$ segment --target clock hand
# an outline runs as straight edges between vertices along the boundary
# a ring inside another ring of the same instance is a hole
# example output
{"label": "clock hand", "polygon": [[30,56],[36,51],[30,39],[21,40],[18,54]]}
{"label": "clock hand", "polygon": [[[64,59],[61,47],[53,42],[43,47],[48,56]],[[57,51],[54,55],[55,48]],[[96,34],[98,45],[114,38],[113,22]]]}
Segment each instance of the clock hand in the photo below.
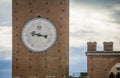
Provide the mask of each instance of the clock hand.
{"label": "clock hand", "polygon": [[44,35],[45,38],[47,38],[47,35]]}
{"label": "clock hand", "polygon": [[33,36],[37,35],[36,36],[40,37],[44,37],[46,40],[47,36],[48,35],[43,35],[39,33],[38,34],[34,32],[36,31],[32,31],[31,35]]}
{"label": "clock hand", "polygon": [[35,35],[39,36],[37,37],[42,37],[47,38],[47,35],[43,35],[39,33]]}

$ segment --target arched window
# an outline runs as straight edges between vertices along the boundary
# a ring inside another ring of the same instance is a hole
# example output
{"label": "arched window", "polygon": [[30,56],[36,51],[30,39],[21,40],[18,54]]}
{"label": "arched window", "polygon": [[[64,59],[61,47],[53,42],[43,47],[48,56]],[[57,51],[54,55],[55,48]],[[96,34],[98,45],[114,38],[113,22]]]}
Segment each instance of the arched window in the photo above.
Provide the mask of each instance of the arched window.
{"label": "arched window", "polygon": [[109,76],[109,78],[115,78],[115,76],[113,72],[111,72]]}
{"label": "arched window", "polygon": [[120,73],[119,71],[116,75],[116,78],[120,78]]}

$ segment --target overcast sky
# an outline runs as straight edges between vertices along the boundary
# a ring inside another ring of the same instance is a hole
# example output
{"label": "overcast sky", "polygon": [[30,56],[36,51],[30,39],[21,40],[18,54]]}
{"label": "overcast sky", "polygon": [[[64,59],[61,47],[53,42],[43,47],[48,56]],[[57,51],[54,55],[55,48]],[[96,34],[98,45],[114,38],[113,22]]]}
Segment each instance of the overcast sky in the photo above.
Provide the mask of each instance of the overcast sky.
{"label": "overcast sky", "polygon": [[73,72],[79,72],[87,71],[86,58],[85,54],[86,50],[86,43],[90,41],[96,41],[97,43],[97,50],[103,50],[103,42],[106,41],[113,41],[114,43],[114,50],[119,51],[120,49],[120,35],[119,37],[120,31],[120,0],[70,0],[70,73]]}
{"label": "overcast sky", "polygon": [[11,63],[12,55],[12,23],[11,25],[12,21],[11,19],[12,15],[12,7],[11,0],[0,0],[0,11],[1,9],[0,14],[0,78],[12,78],[11,75],[11,67],[12,63],[11,65],[12,61]]}
{"label": "overcast sky", "polygon": [[120,1],[118,0],[70,0],[70,73],[77,72],[82,72],[87,71],[86,58],[85,54],[86,50],[86,43],[90,41],[96,41],[97,43],[97,50],[103,50],[103,42],[106,41],[113,41],[114,43],[114,50],[120,51],[120,35],[119,37],[120,31]]}
{"label": "overcast sky", "polygon": [[[98,50],[103,50],[102,48],[104,40],[105,41],[113,41],[114,43],[114,50],[120,50],[120,35],[119,37],[120,31],[120,0],[70,0],[70,42],[69,40],[70,44],[70,73],[72,76],[72,73],[77,72],[85,72],[87,71],[86,58],[85,54],[86,50],[86,43],[89,41],[94,41],[98,42]],[[11,70],[12,44],[12,23],[11,19],[12,15],[12,7],[11,0],[0,0],[0,41],[0,78],[11,78],[10,73],[11,75]],[[4,66],[6,64],[9,66]]]}

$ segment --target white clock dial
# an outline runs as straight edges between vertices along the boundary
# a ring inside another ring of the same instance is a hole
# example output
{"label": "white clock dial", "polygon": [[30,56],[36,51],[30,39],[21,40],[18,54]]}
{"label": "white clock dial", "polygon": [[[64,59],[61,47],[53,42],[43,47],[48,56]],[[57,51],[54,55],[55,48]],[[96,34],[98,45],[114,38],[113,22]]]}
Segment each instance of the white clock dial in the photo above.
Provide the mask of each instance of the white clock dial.
{"label": "white clock dial", "polygon": [[39,18],[34,18],[28,21],[24,26],[22,30],[22,40],[25,46],[30,50],[34,52],[42,52],[48,49],[54,44],[56,40],[56,36],[57,34],[56,29],[53,23],[47,19],[46,18],[42,18],[38,17]]}

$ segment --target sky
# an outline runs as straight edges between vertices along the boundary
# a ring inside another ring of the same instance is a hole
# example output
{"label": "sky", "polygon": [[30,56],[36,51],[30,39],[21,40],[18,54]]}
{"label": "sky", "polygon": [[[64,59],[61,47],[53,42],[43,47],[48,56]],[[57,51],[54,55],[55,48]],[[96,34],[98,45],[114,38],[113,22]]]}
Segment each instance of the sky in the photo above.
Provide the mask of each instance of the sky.
{"label": "sky", "polygon": [[119,37],[120,31],[120,0],[70,0],[70,39],[69,37],[70,41],[70,74],[75,73],[82,72],[86,72],[87,70],[87,61],[85,53],[87,48],[87,42],[92,42],[96,41],[97,43],[97,50],[99,51],[103,51],[103,42],[106,41],[110,41],[114,42],[114,50],[116,51],[120,51],[120,35]]}
{"label": "sky", "polygon": [[[95,41],[97,42],[97,50],[103,50],[103,42],[106,41],[113,41],[114,43],[114,49],[115,51],[119,51],[120,49],[120,35],[119,37],[120,31],[120,0],[70,0],[70,22],[69,20],[70,25],[70,29],[69,36],[70,34],[69,41],[70,45],[69,46],[69,71],[70,75],[73,75],[73,73],[87,72],[87,62],[85,53],[87,48],[87,44],[86,43],[90,41],[92,42]],[[12,1],[10,0],[0,0],[0,41],[0,78],[11,78],[12,64]]]}
{"label": "sky", "polygon": [[12,17],[11,19],[12,15],[12,6],[11,2],[12,4],[11,0],[0,0],[0,11],[1,9],[0,14],[0,78],[12,78],[11,76],[12,72],[11,74],[12,68],[11,70],[12,64],[12,23],[11,25],[12,21]]}

